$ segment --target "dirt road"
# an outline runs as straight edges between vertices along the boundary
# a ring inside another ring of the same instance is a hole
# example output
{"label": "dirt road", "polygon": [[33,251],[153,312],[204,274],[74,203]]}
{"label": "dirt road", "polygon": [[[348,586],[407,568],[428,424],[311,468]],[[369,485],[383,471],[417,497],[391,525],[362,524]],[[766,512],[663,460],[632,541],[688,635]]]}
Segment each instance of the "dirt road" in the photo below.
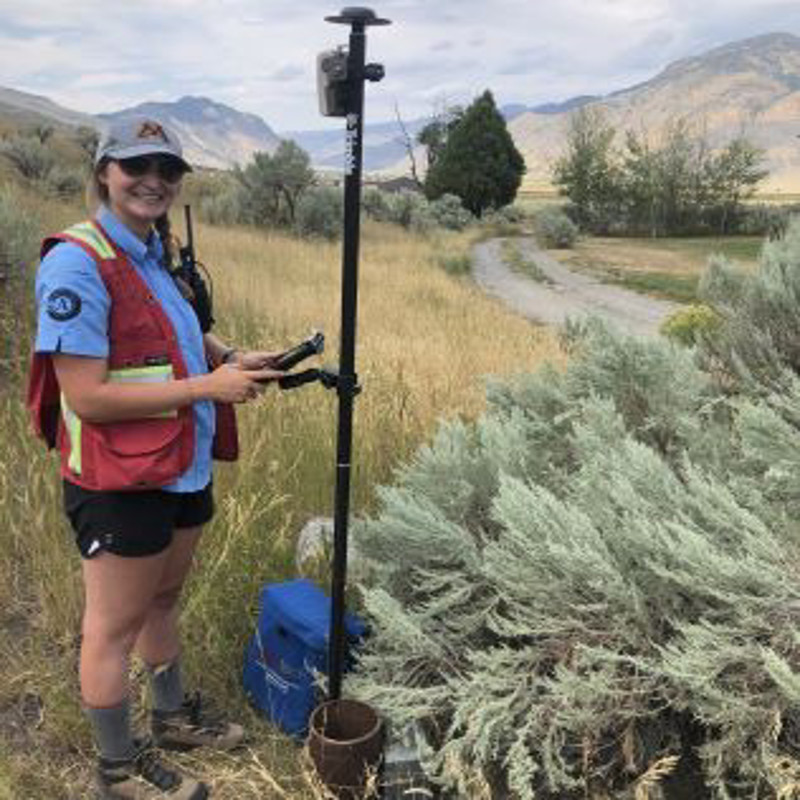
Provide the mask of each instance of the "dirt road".
{"label": "dirt road", "polygon": [[605,318],[625,332],[646,336],[657,335],[659,326],[666,316],[678,308],[677,304],[652,298],[621,288],[602,283],[590,276],[570,271],[538,247],[533,238],[514,238],[522,256],[535,264],[547,280],[538,281],[513,271],[504,261],[501,248],[503,239],[494,239],[476,245],[472,254],[474,278],[485,291],[498,297],[511,308],[522,315],[546,324],[562,324],[568,317],[576,319],[591,314]]}

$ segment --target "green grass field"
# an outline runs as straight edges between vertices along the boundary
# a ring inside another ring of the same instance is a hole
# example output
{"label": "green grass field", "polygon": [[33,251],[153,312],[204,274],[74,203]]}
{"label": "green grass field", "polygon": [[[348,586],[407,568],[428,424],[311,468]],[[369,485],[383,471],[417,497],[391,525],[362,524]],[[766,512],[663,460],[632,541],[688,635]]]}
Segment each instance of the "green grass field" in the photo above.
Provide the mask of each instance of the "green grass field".
{"label": "green grass field", "polygon": [[551,255],[573,270],[589,273],[604,281],[647,294],[684,303],[695,302],[699,277],[712,257],[721,256],[745,269],[755,269],[764,239],[760,237],[746,236],[669,238],[582,237],[571,250],[549,250]]}

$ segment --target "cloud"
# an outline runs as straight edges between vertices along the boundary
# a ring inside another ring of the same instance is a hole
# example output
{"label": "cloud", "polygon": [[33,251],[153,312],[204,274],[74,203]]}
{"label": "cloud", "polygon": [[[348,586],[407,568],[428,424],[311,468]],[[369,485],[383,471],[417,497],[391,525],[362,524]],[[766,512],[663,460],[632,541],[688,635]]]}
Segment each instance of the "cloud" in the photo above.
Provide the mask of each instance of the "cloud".
{"label": "cloud", "polygon": [[306,68],[295,64],[296,65],[286,65],[273,72],[270,77],[272,81],[283,82],[292,81],[307,74]]}
{"label": "cloud", "polygon": [[[201,94],[262,116],[271,126],[284,130],[327,125],[317,114],[315,67],[317,52],[347,42],[348,27],[326,24],[323,19],[338,8],[327,0],[145,0],[114,5],[103,0],[28,0],[0,11],[0,74],[5,85],[46,95],[68,107],[91,112],[115,110],[153,98],[174,99],[186,94]],[[489,86],[500,103],[539,103],[586,93],[607,93],[651,77],[672,61],[735,39],[781,29],[800,34],[800,4],[795,0],[631,0],[560,0],[556,4],[521,0],[382,0],[376,10],[394,21],[391,27],[369,29],[368,57],[386,65],[386,81],[367,90],[368,114],[375,120],[393,118],[396,102],[406,118],[427,114],[441,97],[463,104]]]}

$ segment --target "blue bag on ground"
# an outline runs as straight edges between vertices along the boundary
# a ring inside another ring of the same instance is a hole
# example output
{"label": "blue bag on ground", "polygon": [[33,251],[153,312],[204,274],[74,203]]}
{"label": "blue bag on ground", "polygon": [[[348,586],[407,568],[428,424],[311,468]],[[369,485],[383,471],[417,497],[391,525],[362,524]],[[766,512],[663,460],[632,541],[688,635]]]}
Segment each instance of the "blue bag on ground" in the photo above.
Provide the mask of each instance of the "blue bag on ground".
{"label": "blue bag on ground", "polygon": [[[248,644],[243,671],[244,689],[252,703],[287,733],[296,736],[305,736],[310,715],[317,702],[314,672],[327,672],[328,648],[331,602],[329,597],[311,581],[302,579],[264,586],[260,595],[260,612],[256,631]],[[366,632],[365,624],[352,614],[346,614],[345,621],[348,648],[363,638]]]}

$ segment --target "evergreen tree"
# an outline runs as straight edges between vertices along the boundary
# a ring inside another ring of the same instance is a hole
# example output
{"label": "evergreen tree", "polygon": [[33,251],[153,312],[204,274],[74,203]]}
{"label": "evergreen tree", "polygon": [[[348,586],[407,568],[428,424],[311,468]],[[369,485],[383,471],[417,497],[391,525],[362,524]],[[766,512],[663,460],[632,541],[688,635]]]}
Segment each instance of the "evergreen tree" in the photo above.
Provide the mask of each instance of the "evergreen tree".
{"label": "evergreen tree", "polygon": [[436,199],[445,194],[452,194],[460,198],[464,207],[476,216],[481,216],[485,210],[505,206],[513,201],[525,171],[524,159],[515,146],[502,116],[497,109],[491,92],[487,90],[468,107],[459,121],[449,129],[445,144],[438,152],[426,175],[425,192],[428,199]]}

